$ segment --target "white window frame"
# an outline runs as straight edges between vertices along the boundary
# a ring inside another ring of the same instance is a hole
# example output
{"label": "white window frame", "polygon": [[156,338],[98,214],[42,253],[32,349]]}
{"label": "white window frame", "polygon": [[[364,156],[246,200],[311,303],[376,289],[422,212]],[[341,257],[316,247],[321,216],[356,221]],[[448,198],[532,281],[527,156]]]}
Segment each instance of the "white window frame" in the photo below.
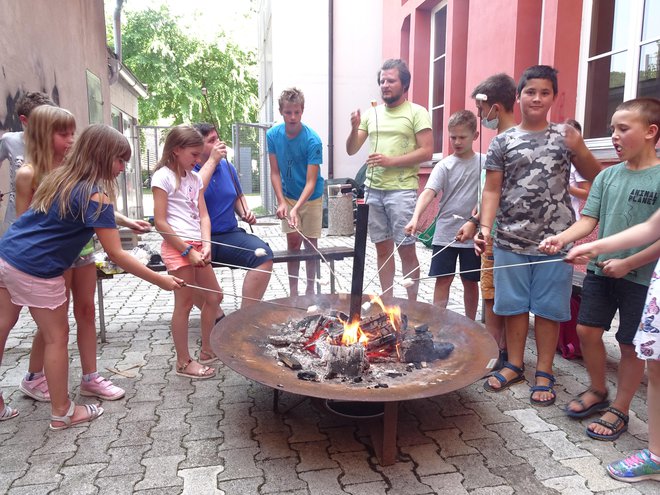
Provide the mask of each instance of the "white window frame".
{"label": "white window frame", "polygon": [[[448,0],[442,0],[431,10],[430,15],[431,26],[429,43],[430,47],[429,54],[430,58],[429,69],[429,112],[432,118],[434,109],[442,109],[443,114],[446,104],[446,99],[443,98],[443,104],[436,107],[433,106],[434,78],[434,62],[441,58],[445,58],[445,80],[443,85],[446,89],[446,83],[447,67],[446,60],[449,47],[446,37],[449,18],[446,16],[445,35],[445,52],[441,57],[436,57],[434,52],[435,46],[435,34],[436,28],[434,20],[435,14],[443,8],[448,8]],[[444,158],[444,148],[438,153],[434,153],[432,159],[433,163]],[[443,118],[443,127],[446,124]],[[444,136],[444,128],[443,133]]]}
{"label": "white window frame", "polygon": [[[650,40],[641,40],[644,11],[644,0],[628,0],[627,8],[631,13],[628,41],[624,49],[614,50],[589,58],[593,6],[594,0],[585,0],[583,4],[582,23],[580,43],[578,78],[578,96],[576,104],[576,117],[581,122],[585,122],[588,67],[589,62],[625,51],[629,53],[625,76],[623,100],[625,101],[636,97],[638,81],[639,60],[641,47]],[[612,146],[611,137],[605,137],[586,139],[585,141],[589,149],[600,159],[613,159],[617,158]]]}

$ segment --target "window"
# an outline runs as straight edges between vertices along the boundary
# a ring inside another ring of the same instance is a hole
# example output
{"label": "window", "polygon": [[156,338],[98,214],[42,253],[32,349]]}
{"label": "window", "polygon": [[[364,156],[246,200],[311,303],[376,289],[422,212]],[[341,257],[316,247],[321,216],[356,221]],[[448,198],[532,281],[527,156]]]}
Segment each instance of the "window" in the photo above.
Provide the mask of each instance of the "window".
{"label": "window", "polygon": [[590,147],[610,147],[609,130],[611,117],[617,105],[626,100],[646,96],[660,97],[660,80],[658,70],[660,58],[660,0],[591,0],[584,3],[581,50],[580,93],[578,114],[583,116],[585,138],[590,140]]}
{"label": "window", "polygon": [[89,124],[104,123],[103,114],[103,103],[100,79],[94,74],[88,70],[86,71],[87,87],[88,111]]}
{"label": "window", "polygon": [[432,12],[431,39],[431,64],[429,89],[430,93],[432,127],[434,134],[434,154],[442,153],[444,123],[443,121],[445,85],[446,34],[447,8],[446,3],[443,3]]}

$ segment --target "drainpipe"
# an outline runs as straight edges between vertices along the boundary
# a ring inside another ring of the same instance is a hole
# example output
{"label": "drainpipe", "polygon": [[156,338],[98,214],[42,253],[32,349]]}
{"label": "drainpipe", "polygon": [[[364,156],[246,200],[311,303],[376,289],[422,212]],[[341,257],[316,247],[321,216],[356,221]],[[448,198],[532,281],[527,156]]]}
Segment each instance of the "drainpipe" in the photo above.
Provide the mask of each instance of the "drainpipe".
{"label": "drainpipe", "polygon": [[328,66],[328,178],[332,179],[334,176],[334,89],[333,81],[334,79],[334,27],[334,0],[329,0],[329,4],[328,27],[329,31]]}
{"label": "drainpipe", "polygon": [[109,82],[111,86],[119,80],[119,72],[122,61],[121,24],[121,11],[123,6],[124,0],[116,0],[116,5],[113,18],[113,27],[114,47],[115,57],[109,57],[109,65],[110,71]]}

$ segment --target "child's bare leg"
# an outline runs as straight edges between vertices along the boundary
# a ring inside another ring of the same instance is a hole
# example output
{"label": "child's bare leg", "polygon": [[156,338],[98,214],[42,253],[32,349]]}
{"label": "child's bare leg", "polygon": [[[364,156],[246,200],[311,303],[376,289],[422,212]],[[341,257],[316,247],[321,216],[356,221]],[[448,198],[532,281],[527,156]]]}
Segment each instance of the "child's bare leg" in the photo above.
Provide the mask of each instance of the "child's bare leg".
{"label": "child's bare leg", "polygon": [[648,384],[647,396],[648,416],[649,449],[655,456],[660,456],[660,361],[656,360],[647,360]]}
{"label": "child's bare leg", "polygon": [[21,306],[18,306],[12,303],[9,292],[4,288],[0,288],[0,363],[1,365],[4,351],[9,333],[16,323],[20,314]]}
{"label": "child's bare leg", "polygon": [[272,273],[263,273],[266,272],[272,272],[273,266],[272,259],[256,267],[257,269],[262,271],[248,270],[245,277],[242,288],[242,295],[244,296],[241,302],[241,309],[257,303],[253,299],[261,300],[262,299],[268,285]]}
{"label": "child's bare leg", "polygon": [[[297,261],[290,261],[286,263],[289,276],[289,280],[290,296],[298,296],[298,279],[300,263]],[[303,239],[296,231],[292,233],[287,233],[287,248],[291,251],[300,251]]]}
{"label": "child's bare leg", "polygon": [[402,269],[402,274],[413,280],[413,285],[406,288],[407,294],[409,300],[416,301],[417,299],[419,287],[419,274],[420,276],[419,262],[416,253],[416,247],[414,243],[413,244],[401,245],[399,248],[399,254],[401,259]]}
{"label": "child's bare leg", "polygon": [[[509,362],[513,365],[522,369],[524,364],[524,356],[525,344],[529,328],[529,313],[526,312],[521,314],[504,317],[507,346]],[[500,372],[508,381],[516,377],[515,371],[508,368],[503,368]],[[496,389],[501,387],[501,382],[494,377],[491,377],[487,380],[491,387]]]}
{"label": "child's bare leg", "polygon": [[603,400],[604,395],[607,391],[606,378],[606,352],[603,340],[604,329],[600,327],[596,327],[581,325],[577,325],[577,331],[580,341],[580,346],[584,362],[588,372],[590,380],[590,384],[589,389],[604,394],[599,396],[590,391],[581,396],[583,406],[576,400],[572,400],[566,407],[573,411],[579,411],[587,409],[593,405]]}
{"label": "child's bare leg", "polygon": [[[193,303],[193,299],[192,294],[194,289],[188,287],[184,287],[174,292],[175,303],[171,323],[171,328],[173,340],[177,357],[177,366],[184,366],[191,358],[188,345],[188,334],[189,316]],[[170,272],[170,274],[182,279],[188,284],[195,284],[194,268],[188,265]]]}
{"label": "child's bare leg", "polygon": [[375,243],[379,281],[381,286],[381,292],[384,297],[392,298],[393,288],[395,269],[395,261],[394,256],[391,256],[394,248],[394,243],[392,239],[389,239],[381,242]]}
{"label": "child's bare leg", "polygon": [[437,277],[435,282],[434,291],[433,304],[438,307],[442,309],[446,308],[448,303],[450,288],[452,282],[454,278],[454,275],[449,275],[447,276]]}
{"label": "child's bare leg", "polygon": [[485,317],[485,325],[486,329],[496,341],[500,350],[506,349],[506,344],[504,328],[504,317],[501,316],[494,313],[493,309],[494,305],[494,299],[484,299]]}
{"label": "child's bare leg", "polygon": [[[629,412],[630,405],[633,397],[638,388],[644,373],[645,361],[638,359],[633,345],[620,343],[621,357],[618,368],[617,375],[617,389],[616,396],[610,407],[615,408],[627,415]],[[609,435],[615,433],[608,428],[592,422],[588,427],[591,430],[602,435]],[[607,411],[600,419],[613,423],[619,418],[613,414]]]}
{"label": "child's bare leg", "polygon": [[[537,370],[551,374],[553,373],[553,363],[559,335],[559,322],[544,318],[537,315],[535,318],[535,335],[537,350]],[[553,398],[553,394],[548,391],[537,391],[532,394],[532,398],[538,401],[548,401]],[[536,377],[536,385],[551,385],[550,380],[542,377]]]}
{"label": "child's bare leg", "polygon": [[[305,290],[306,295],[310,295],[315,293],[314,283],[318,269],[319,261],[317,260],[307,260],[306,263],[306,292]],[[314,238],[309,238],[308,241],[313,247],[307,245],[307,242],[305,242],[305,250],[309,249],[314,252],[317,251],[313,248],[318,246],[318,239]]]}
{"label": "child's bare leg", "polygon": [[478,282],[468,280],[464,278],[461,278],[463,284],[464,290],[464,302],[465,314],[469,319],[475,320],[479,301],[479,287]]}
{"label": "child's bare leg", "polygon": [[96,267],[94,263],[77,268],[71,269],[72,275],[72,280],[71,287],[73,299],[73,310],[77,328],[77,342],[83,375],[87,375],[97,371],[96,353],[97,347],[95,317],[94,294],[96,282]]}
{"label": "child's bare leg", "polygon": [[[219,304],[222,300],[222,295],[214,292],[202,291],[197,292],[204,292],[204,303],[201,308],[200,325],[201,323],[201,353],[207,355],[203,359],[214,356],[210,344],[210,336],[215,322]],[[195,268],[195,284],[204,287],[220,292],[220,287],[214,272],[210,265],[200,268]]]}

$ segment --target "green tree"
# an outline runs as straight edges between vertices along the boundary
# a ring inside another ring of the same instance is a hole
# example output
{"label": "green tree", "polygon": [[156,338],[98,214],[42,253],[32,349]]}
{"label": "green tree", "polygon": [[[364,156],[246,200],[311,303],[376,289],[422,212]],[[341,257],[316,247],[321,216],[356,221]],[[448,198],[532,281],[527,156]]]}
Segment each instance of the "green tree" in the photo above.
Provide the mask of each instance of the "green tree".
{"label": "green tree", "polygon": [[[123,61],[148,88],[149,98],[140,101],[139,116],[141,125],[153,125],[163,118],[172,118],[175,124],[208,121],[217,125],[221,139],[231,143],[231,124],[238,121],[253,122],[257,117],[257,82],[248,69],[256,65],[255,53],[242,51],[237,45],[225,39],[224,33],[220,31],[216,44],[205,44],[183,32],[177,24],[177,18],[173,17],[165,5],[158,10],[151,9],[126,13],[126,22],[122,29],[122,41]],[[207,96],[203,95],[202,88],[206,88]]]}

